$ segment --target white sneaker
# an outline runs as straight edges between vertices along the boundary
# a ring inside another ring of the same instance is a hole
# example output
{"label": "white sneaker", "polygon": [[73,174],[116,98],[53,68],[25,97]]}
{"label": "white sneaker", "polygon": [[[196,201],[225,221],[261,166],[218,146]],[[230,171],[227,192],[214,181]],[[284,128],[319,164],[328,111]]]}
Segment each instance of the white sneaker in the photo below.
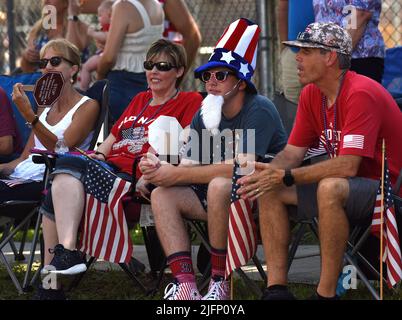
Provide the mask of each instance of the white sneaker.
{"label": "white sneaker", "polygon": [[230,296],[229,292],[230,290],[230,286],[229,281],[226,281],[222,279],[220,280],[215,279],[211,279],[209,286],[208,293],[201,299],[204,300],[229,300]]}
{"label": "white sneaker", "polygon": [[195,283],[191,282],[179,283],[176,279],[175,282],[169,283],[165,289],[164,295],[164,299],[167,300],[201,300],[201,296],[199,292]]}

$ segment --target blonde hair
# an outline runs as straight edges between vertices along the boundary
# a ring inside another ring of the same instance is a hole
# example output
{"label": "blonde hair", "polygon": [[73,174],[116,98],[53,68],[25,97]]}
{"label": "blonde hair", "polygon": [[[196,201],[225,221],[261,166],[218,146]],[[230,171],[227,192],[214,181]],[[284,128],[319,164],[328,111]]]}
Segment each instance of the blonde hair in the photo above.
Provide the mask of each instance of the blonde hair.
{"label": "blonde hair", "polygon": [[[46,51],[50,48],[54,50],[57,54],[73,63],[73,65],[77,65],[79,71],[81,64],[81,57],[79,49],[72,43],[65,39],[59,38],[60,39],[55,39],[48,42],[41,48],[40,53],[40,58],[44,58],[43,57]],[[77,79],[78,71],[73,77],[74,83]]]}

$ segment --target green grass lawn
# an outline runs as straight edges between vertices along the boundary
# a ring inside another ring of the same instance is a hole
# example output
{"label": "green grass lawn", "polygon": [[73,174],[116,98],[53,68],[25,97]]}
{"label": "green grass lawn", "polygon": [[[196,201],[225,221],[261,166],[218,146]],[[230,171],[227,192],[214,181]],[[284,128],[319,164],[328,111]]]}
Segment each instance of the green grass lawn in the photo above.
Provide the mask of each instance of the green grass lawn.
{"label": "green grass lawn", "polygon": [[[86,274],[77,288],[67,294],[68,299],[75,300],[158,300],[162,299],[165,286],[171,281],[170,274],[164,276],[162,285],[155,295],[147,295],[136,285],[130,280],[124,272],[116,271],[102,271],[91,269]],[[31,299],[33,292],[29,292],[20,296],[16,290],[4,267],[0,265],[0,300],[26,300]],[[245,284],[239,277],[234,280],[234,288],[233,292],[235,300],[258,300],[260,296],[256,296]],[[314,292],[316,286],[305,284],[294,284],[290,284],[290,289],[298,299],[308,299]],[[350,290],[341,298],[344,300],[362,300],[371,299],[371,296],[367,289],[359,286],[357,290]],[[402,300],[402,290],[394,292],[384,288],[384,299],[389,300]],[[152,288],[154,284],[154,280],[149,274],[145,273],[138,276],[141,280],[148,288]],[[14,266],[17,276],[21,281],[24,275],[26,265],[22,264]],[[66,277],[61,280],[64,288],[67,288],[72,278]],[[265,285],[260,281],[256,281],[257,285],[261,288]]]}

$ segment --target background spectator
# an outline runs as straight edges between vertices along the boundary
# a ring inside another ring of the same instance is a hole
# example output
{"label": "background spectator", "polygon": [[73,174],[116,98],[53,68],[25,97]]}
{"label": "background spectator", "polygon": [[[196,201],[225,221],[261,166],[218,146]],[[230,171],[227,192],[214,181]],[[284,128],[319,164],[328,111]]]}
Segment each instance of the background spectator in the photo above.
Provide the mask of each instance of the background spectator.
{"label": "background spectator", "polygon": [[0,87],[0,163],[11,161],[14,155],[21,153],[22,149],[21,142],[21,138],[19,133],[17,127],[10,102],[7,96],[5,91]]}
{"label": "background spectator", "polygon": [[[352,38],[353,51],[350,70],[371,78],[381,83],[384,69],[384,65],[385,47],[382,35],[378,28],[380,18],[382,1],[380,0],[334,0],[330,2],[323,0],[313,0],[315,16],[315,22],[334,22],[347,29]],[[355,7],[352,9],[347,9],[351,6]]]}
{"label": "background spectator", "polygon": [[282,73],[282,84],[285,97],[292,102],[297,105],[302,86],[298,80],[297,69],[297,64],[295,58],[297,50],[283,45],[281,41],[295,40],[299,32],[304,31],[305,27],[312,22],[314,22],[314,14],[312,0],[280,0],[278,4],[277,15],[279,38],[281,42],[281,58],[280,58]]}
{"label": "background spectator", "polygon": [[96,70],[102,53],[105,45],[108,31],[110,27],[111,18],[112,12],[113,1],[107,0],[101,3],[97,10],[98,12],[98,20],[101,26],[101,30],[97,31],[92,27],[89,27],[87,33],[91,38],[95,39],[98,49],[95,54],[91,57],[83,64],[82,69],[80,73],[80,84],[81,90],[85,91],[89,88],[91,81],[91,73]]}
{"label": "background spectator", "polygon": [[125,1],[119,0],[113,6],[110,29],[105,48],[97,68],[97,75],[98,79],[107,78],[110,82],[111,93],[110,96],[110,110],[113,120],[116,121],[136,94],[147,89],[147,83],[143,65],[147,51],[151,44],[162,37],[164,16],[162,7],[158,2],[151,0],[146,0],[141,2],[137,0],[129,0]]}
{"label": "background spectator", "polygon": [[184,47],[186,51],[188,61],[187,64],[187,69],[190,68],[196,56],[202,40],[200,31],[197,24],[188,9],[184,0],[159,0],[159,2],[163,4],[163,8],[165,13],[165,28],[163,34],[165,38],[175,42],[181,43]]}
{"label": "background spectator", "polygon": [[[43,0],[43,6],[50,5],[55,6],[57,16],[56,18],[57,24],[55,29],[51,28],[46,28],[44,25],[44,20],[50,18],[46,15],[36,22],[28,36],[27,47],[23,52],[21,59],[21,72],[34,72],[38,70],[37,62],[39,59],[39,50],[49,41],[58,38],[65,38],[77,46],[82,53],[82,61],[85,61],[88,57],[88,52],[87,48],[89,43],[89,38],[87,35],[87,31],[88,25],[78,19],[79,8],[78,3],[74,0]],[[50,12],[46,12],[46,14],[50,14]]]}

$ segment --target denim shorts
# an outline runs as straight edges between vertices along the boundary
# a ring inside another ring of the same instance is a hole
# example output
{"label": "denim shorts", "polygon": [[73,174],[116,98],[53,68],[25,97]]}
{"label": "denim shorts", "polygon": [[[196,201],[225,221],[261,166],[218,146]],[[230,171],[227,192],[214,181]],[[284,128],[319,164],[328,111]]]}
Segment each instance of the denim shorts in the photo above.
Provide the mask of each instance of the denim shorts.
{"label": "denim shorts", "polygon": [[[50,179],[53,179],[55,175],[60,174],[68,174],[74,177],[80,181],[84,184],[85,179],[90,173],[88,170],[88,160],[83,158],[73,156],[75,157],[67,157],[57,158],[56,163],[55,170],[50,174]],[[50,219],[54,221],[55,219],[54,215],[54,211],[51,188],[49,188],[40,209],[41,213]],[[114,171],[119,177],[128,181],[131,181],[131,177],[129,174],[121,172],[116,172],[117,168],[110,164],[109,163],[109,167],[112,167],[112,171]]]}
{"label": "denim shorts", "polygon": [[[345,205],[345,212],[350,223],[358,223],[366,221],[372,216],[376,197],[380,182],[377,180],[359,177],[348,178],[349,186],[349,196]],[[289,206],[290,210],[289,210],[291,217],[298,221],[311,219],[318,216],[318,212],[317,193],[318,183],[312,183],[314,184],[296,185],[297,191],[298,206]]]}

